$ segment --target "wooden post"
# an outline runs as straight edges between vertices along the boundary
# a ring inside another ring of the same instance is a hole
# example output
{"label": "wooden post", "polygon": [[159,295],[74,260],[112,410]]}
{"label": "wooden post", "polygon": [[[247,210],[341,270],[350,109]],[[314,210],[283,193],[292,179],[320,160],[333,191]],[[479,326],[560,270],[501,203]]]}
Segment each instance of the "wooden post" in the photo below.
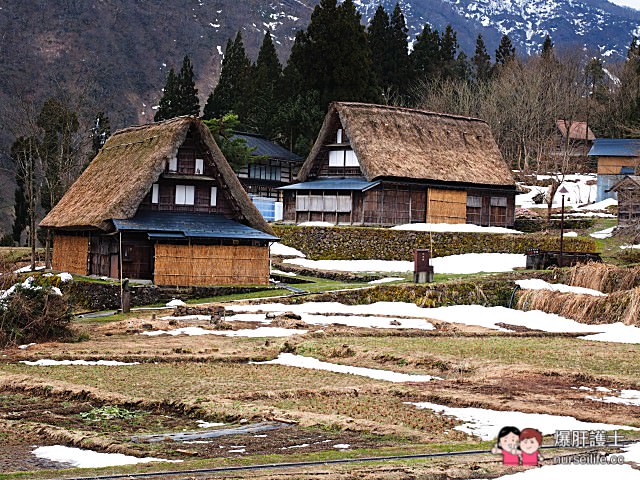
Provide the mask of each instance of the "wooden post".
{"label": "wooden post", "polygon": [[560,229],[560,250],[559,263],[559,267],[563,267],[563,244],[564,226],[564,222],[565,200],[565,196],[566,195],[562,194],[561,220]]}

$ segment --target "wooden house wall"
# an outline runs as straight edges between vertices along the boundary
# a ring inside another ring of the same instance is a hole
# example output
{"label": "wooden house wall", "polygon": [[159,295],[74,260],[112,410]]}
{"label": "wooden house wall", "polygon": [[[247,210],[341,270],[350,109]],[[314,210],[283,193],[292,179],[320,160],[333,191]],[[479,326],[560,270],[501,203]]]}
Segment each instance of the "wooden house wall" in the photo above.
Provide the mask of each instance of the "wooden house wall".
{"label": "wooden house wall", "polygon": [[52,268],[56,270],[83,275],[88,275],[88,264],[89,238],[86,236],[74,236],[57,233],[54,238],[53,247]]}
{"label": "wooden house wall", "polygon": [[598,166],[597,173],[600,175],[618,175],[622,173],[621,171],[623,167],[629,167],[636,168],[640,163],[640,157],[605,157],[603,156],[598,158]]}
{"label": "wooden house wall", "polygon": [[[412,223],[424,223],[426,216],[426,187],[412,186],[404,184],[383,184],[377,187],[364,192],[361,219],[360,223],[367,225],[394,225]],[[358,217],[356,212],[353,217]]]}
{"label": "wooden house wall", "polygon": [[112,236],[96,235],[92,235],[90,239],[89,256],[89,274],[93,275],[104,276],[115,278],[119,278],[119,250],[118,237]]}
{"label": "wooden house wall", "polygon": [[[152,191],[149,191],[140,204],[139,211],[160,211],[221,214],[229,218],[233,218],[236,209],[226,188],[220,180],[220,175],[215,166],[210,160],[209,154],[200,143],[192,136],[188,136],[178,151],[177,158],[177,172],[169,171],[170,165],[168,161],[165,171],[157,182],[159,186],[159,200],[157,204],[152,203]],[[175,199],[176,185],[194,186],[194,205],[177,205]],[[195,175],[195,158],[204,158],[204,172]],[[211,207],[211,187],[217,187],[216,205]]]}
{"label": "wooden house wall", "polygon": [[[322,195],[323,191],[285,191],[283,221],[293,223],[300,223],[308,221],[324,221],[342,224],[369,225],[395,225],[411,223],[471,223],[487,226],[513,226],[515,219],[515,192],[501,190],[469,189],[448,190],[412,184],[392,183],[386,183],[364,192],[352,192],[352,210],[349,215],[340,213],[336,222],[336,213],[309,210],[303,211],[296,210],[296,195]],[[327,195],[336,193],[327,190]]]}
{"label": "wooden house wall", "polygon": [[426,217],[427,223],[436,223],[459,224],[466,223],[467,215],[467,192],[464,190],[454,190],[433,188],[429,188],[427,194],[427,210]]}
{"label": "wooden house wall", "polygon": [[637,224],[640,220],[640,187],[629,181],[629,185],[621,185],[617,187],[618,201],[618,224],[622,226],[627,226],[633,224]]}
{"label": "wooden house wall", "polygon": [[155,244],[155,268],[154,283],[158,285],[233,285],[268,284],[269,278],[269,250],[267,246],[233,246],[211,245],[183,245]]}

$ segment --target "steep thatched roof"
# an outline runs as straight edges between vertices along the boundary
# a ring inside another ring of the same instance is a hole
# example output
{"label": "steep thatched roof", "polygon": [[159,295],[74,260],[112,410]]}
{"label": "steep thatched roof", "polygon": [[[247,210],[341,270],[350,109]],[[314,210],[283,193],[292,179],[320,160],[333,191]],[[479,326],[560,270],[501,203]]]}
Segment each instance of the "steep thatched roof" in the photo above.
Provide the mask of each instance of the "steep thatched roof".
{"label": "steep thatched roof", "polygon": [[588,126],[587,122],[580,121],[576,121],[570,122],[560,119],[559,118],[556,122],[557,127],[559,130],[562,136],[566,138],[567,134],[567,124],[569,127],[569,138],[573,140],[585,140],[592,141],[596,138],[592,131]]}
{"label": "steep thatched roof", "polygon": [[516,186],[511,171],[503,159],[487,123],[479,119],[403,108],[368,104],[335,102],[331,104],[315,144],[298,176],[299,181],[306,181],[326,144],[334,143],[335,139],[329,137],[335,130],[338,120],[344,129],[359,160],[363,174],[369,181],[383,177],[507,186]]}
{"label": "steep thatched roof", "polygon": [[194,128],[209,153],[206,157],[220,173],[232,200],[236,205],[240,214],[239,220],[256,229],[273,235],[272,230],[263,218],[242,187],[238,179],[214,141],[209,130],[203,122],[193,117],[179,117],[167,121],[122,129],[111,136],[87,168],[40,224],[41,227],[56,228],[97,228],[107,231],[113,228],[111,219],[129,219],[134,216],[142,200],[163,172],[169,159],[176,156],[190,129]]}

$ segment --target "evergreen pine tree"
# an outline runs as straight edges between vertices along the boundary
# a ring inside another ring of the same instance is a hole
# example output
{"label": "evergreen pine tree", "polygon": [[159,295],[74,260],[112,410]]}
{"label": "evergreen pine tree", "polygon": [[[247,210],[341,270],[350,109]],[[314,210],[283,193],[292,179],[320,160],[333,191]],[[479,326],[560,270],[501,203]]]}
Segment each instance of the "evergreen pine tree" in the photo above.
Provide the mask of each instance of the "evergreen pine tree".
{"label": "evergreen pine tree", "polygon": [[457,34],[451,25],[447,25],[445,31],[442,35],[440,43],[440,53],[441,67],[440,76],[443,78],[456,78],[457,60],[457,51],[459,47],[457,40]]}
{"label": "evergreen pine tree", "polygon": [[390,64],[393,62],[390,49],[391,33],[389,21],[389,17],[383,6],[379,5],[368,27],[368,41],[372,56],[372,67],[378,83],[383,90],[387,90],[390,86],[390,81],[388,80]]}
{"label": "evergreen pine tree", "polygon": [[154,116],[154,121],[160,121],[172,118],[177,116],[179,97],[179,86],[178,79],[173,68],[171,68],[168,74],[163,93],[159,103],[159,107]]}
{"label": "evergreen pine tree", "polygon": [[511,60],[515,59],[516,50],[507,34],[502,36],[498,49],[495,51],[496,65],[503,65]]}
{"label": "evergreen pine tree", "polygon": [[178,88],[178,105],[177,116],[187,115],[199,116],[200,110],[200,106],[198,96],[198,91],[195,86],[193,66],[189,57],[185,56],[183,60],[182,66],[177,78]]}
{"label": "evergreen pine tree", "polygon": [[391,38],[390,38],[392,54],[395,60],[392,70],[391,83],[397,90],[400,95],[407,95],[413,78],[413,70],[409,56],[408,39],[408,29],[405,18],[399,3],[396,3],[390,19]]}
{"label": "evergreen pine tree", "polygon": [[475,78],[477,82],[485,82],[490,78],[492,66],[491,63],[491,58],[487,52],[485,43],[481,34],[479,34],[477,38],[474,56],[472,58],[473,69]]}
{"label": "evergreen pine tree", "polygon": [[361,16],[357,11],[352,0],[346,0],[338,7],[335,0],[322,0],[315,8],[305,35],[300,38],[302,56],[297,59],[295,67],[300,73],[307,88],[320,92],[320,107],[324,110],[329,102],[337,100],[360,101],[377,101],[379,96],[374,73],[372,67],[371,52],[364,27],[361,23]]}
{"label": "evergreen pine tree", "polygon": [[16,166],[16,188],[14,196],[15,201],[14,206],[15,217],[12,227],[12,235],[13,241],[20,245],[20,241],[22,233],[29,223],[29,215],[28,206],[25,194],[25,177],[28,173],[27,170],[30,164],[24,157],[29,155],[29,144],[35,144],[35,139],[31,138],[19,137],[13,144],[11,148],[11,157],[14,161]]}
{"label": "evergreen pine tree", "polygon": [[417,73],[427,81],[433,80],[437,76],[442,64],[440,55],[441,41],[438,30],[432,30],[431,25],[426,23],[422,31],[417,37],[410,57]]}
{"label": "evergreen pine tree", "polygon": [[273,137],[275,128],[274,121],[275,114],[278,108],[278,89],[281,84],[282,68],[270,32],[266,32],[256,63],[253,67],[251,99],[247,123],[252,126],[260,133],[269,138]]}
{"label": "evergreen pine tree", "polygon": [[226,113],[233,112],[237,114],[242,124],[246,120],[247,102],[245,97],[248,92],[250,68],[251,64],[246,54],[241,34],[239,31],[234,41],[229,40],[226,47],[220,77],[218,83],[213,91],[209,96],[203,112],[204,119],[222,118]]}
{"label": "evergreen pine tree", "polygon": [[552,41],[550,36],[547,34],[543,43],[543,45],[541,51],[541,56],[544,58],[552,58],[554,55],[554,45]]}

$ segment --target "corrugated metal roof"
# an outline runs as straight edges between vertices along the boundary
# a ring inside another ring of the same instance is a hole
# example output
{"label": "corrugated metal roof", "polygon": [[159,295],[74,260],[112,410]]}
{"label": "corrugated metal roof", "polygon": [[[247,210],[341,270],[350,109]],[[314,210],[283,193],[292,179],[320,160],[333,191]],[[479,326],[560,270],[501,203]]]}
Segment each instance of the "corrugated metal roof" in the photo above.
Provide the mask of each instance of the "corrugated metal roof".
{"label": "corrugated metal roof", "polygon": [[278,238],[229,219],[221,215],[197,213],[163,212],[151,211],[153,212],[139,212],[131,219],[113,219],[115,227],[121,231],[137,231],[149,233],[150,237],[178,238],[182,237],[201,238],[235,239],[277,241]]}
{"label": "corrugated metal roof", "polygon": [[379,184],[381,181],[375,181],[369,182],[363,177],[348,177],[344,178],[323,178],[316,180],[294,184],[278,188],[281,190],[340,190],[363,191],[367,190]]}
{"label": "corrugated metal roof", "polygon": [[591,156],[606,156],[631,157],[640,156],[640,139],[602,139],[600,138],[595,140],[593,145],[588,155]]}
{"label": "corrugated metal roof", "polygon": [[256,156],[266,156],[271,158],[287,160],[289,161],[302,163],[305,159],[273,142],[260,135],[247,133],[237,133],[231,138],[241,138],[245,140],[248,147],[252,148],[255,150],[251,153]]}

